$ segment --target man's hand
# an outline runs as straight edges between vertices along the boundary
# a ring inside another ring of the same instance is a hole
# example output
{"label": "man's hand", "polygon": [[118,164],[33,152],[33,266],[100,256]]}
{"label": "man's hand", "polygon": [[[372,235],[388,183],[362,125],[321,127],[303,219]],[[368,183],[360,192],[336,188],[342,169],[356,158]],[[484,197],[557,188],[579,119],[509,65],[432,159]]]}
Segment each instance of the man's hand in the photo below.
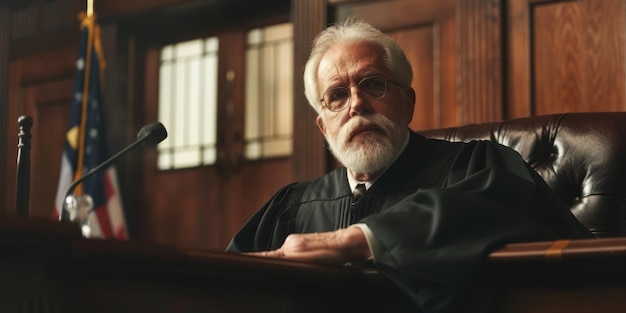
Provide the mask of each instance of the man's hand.
{"label": "man's hand", "polygon": [[365,236],[360,228],[356,227],[349,227],[330,232],[298,234],[292,234],[287,237],[281,248],[276,250],[250,253],[245,253],[249,255],[276,258],[306,261],[335,265],[342,265],[348,262],[359,262],[364,261],[371,257],[371,253]]}

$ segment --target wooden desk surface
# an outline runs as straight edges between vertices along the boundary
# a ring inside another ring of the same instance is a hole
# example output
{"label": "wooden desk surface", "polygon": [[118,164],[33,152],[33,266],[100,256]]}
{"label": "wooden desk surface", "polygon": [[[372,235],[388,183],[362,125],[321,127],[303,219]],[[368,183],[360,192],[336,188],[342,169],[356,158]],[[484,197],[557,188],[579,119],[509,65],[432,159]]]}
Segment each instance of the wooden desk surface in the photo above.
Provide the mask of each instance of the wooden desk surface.
{"label": "wooden desk surface", "polygon": [[510,244],[490,254],[488,270],[484,277],[496,278],[501,289],[491,293],[497,298],[488,312],[531,313],[599,313],[609,313],[626,312],[626,238],[605,238],[601,239],[523,243]]}
{"label": "wooden desk surface", "polygon": [[[165,246],[124,241],[84,239],[75,225],[46,220],[4,216],[0,221],[0,312],[181,312],[283,312],[412,312],[408,300],[375,272],[354,268],[334,267],[224,253],[220,251],[183,250]],[[509,244],[490,254],[488,265],[469,294],[468,312],[542,312],[626,312],[626,238]]]}
{"label": "wooden desk surface", "polygon": [[626,258],[626,237],[620,237],[618,238],[586,239],[584,240],[564,240],[540,242],[509,244],[502,248],[490,254],[490,260],[493,262],[503,262],[512,261],[516,262],[523,261],[563,260],[590,259],[598,258],[609,259],[621,259]]}
{"label": "wooden desk surface", "polygon": [[386,310],[386,299],[397,297],[396,293],[387,289],[388,285],[378,288],[372,277],[355,268],[325,266],[302,262],[279,260],[225,253],[220,251],[184,250],[166,246],[126,241],[83,239],[76,225],[52,221],[19,217],[0,217],[0,312],[244,312],[381,312]]}

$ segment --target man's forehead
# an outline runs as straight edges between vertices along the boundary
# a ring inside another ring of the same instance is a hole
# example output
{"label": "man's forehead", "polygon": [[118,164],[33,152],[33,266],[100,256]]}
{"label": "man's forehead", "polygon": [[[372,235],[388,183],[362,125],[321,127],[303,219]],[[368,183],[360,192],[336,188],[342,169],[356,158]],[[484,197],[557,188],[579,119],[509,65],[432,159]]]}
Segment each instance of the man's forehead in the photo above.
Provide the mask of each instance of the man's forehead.
{"label": "man's forehead", "polygon": [[328,50],[323,56],[320,62],[317,73],[320,83],[324,84],[341,82],[345,83],[351,80],[359,80],[366,76],[374,74],[385,74],[386,68],[380,50],[370,44],[360,43],[351,44],[336,46]]}

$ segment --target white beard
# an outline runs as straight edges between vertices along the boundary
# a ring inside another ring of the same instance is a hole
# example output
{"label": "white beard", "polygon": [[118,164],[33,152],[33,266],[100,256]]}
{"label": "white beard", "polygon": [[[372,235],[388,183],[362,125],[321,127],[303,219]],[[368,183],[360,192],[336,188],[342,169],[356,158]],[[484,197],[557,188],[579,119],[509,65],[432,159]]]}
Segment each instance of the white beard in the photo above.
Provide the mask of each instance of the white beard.
{"label": "white beard", "polygon": [[[326,137],[331,152],[339,162],[349,169],[355,174],[370,174],[380,172],[390,165],[398,156],[403,150],[408,130],[407,125],[398,125],[382,115],[376,114],[375,115],[357,116],[350,119],[342,128],[336,138]],[[353,133],[358,129],[366,127],[372,130],[364,133]]]}

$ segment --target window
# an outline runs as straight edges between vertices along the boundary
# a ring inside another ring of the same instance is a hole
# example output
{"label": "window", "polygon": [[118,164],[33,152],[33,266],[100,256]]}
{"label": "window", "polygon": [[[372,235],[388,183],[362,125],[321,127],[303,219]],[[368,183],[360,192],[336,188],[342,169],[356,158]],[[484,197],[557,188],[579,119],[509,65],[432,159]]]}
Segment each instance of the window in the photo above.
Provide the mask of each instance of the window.
{"label": "window", "polygon": [[251,30],[247,35],[246,76],[245,137],[246,143],[245,158],[254,159],[290,155],[292,147],[292,137],[293,77],[293,27],[291,23],[287,23],[268,27]]}
{"label": "window", "polygon": [[161,57],[159,89],[159,120],[168,128],[169,138],[158,145],[158,168],[162,170],[192,167],[203,165],[214,164],[216,159],[217,91],[218,37],[212,37],[205,39],[178,43],[164,47],[161,51]]}
{"label": "window", "polygon": [[[159,88],[159,119],[169,130],[169,138],[158,145],[158,168],[162,170],[194,167],[215,164],[217,157],[218,109],[218,68],[219,36],[182,42],[166,46],[161,49]],[[292,150],[293,64],[293,27],[290,22],[251,30],[246,33],[246,49],[245,56],[222,54],[228,57],[240,57],[245,65],[245,90],[235,91],[244,93],[244,115],[245,159],[253,160],[290,155]],[[218,121],[224,124],[233,121]]]}

